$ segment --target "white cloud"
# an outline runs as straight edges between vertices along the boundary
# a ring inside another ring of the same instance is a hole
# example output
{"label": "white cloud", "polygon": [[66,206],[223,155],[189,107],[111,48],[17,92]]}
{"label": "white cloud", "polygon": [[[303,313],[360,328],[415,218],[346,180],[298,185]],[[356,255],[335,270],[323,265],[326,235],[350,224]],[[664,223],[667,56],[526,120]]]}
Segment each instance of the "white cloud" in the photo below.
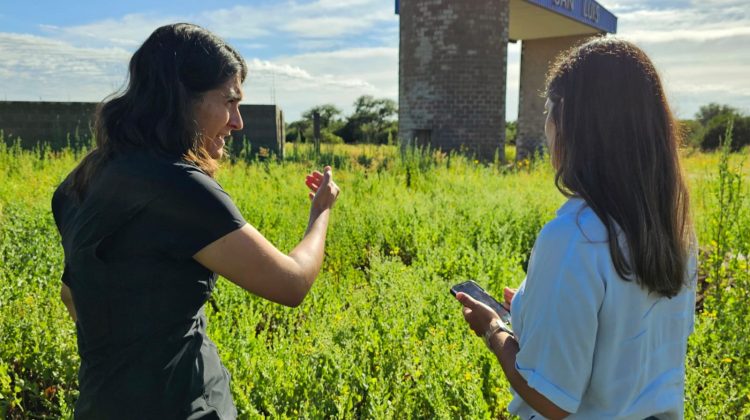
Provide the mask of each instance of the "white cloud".
{"label": "white cloud", "polygon": [[[618,18],[618,37],[635,42],[644,49],[654,62],[661,75],[673,108],[681,118],[690,118],[703,105],[709,102],[725,103],[750,112],[750,94],[746,76],[750,73],[750,10],[746,0],[659,0],[612,1],[600,0],[604,7],[613,12]],[[514,118],[517,105],[518,85],[513,80],[511,72],[517,71],[517,53],[509,48],[507,93],[507,105],[509,118]]]}
{"label": "white cloud", "polygon": [[328,13],[317,15],[301,14],[295,17],[291,17],[280,29],[303,38],[333,38],[345,35],[356,34],[377,28],[378,23],[397,20],[392,11],[383,9],[382,4],[378,4],[376,8],[371,6],[364,11],[360,8],[344,9],[348,12],[333,16]]}
{"label": "white cloud", "polygon": [[323,52],[315,52],[279,57],[268,63],[251,60],[250,75],[245,85],[246,96],[254,103],[265,103],[275,98],[285,111],[286,119],[290,121],[298,119],[303,112],[312,107],[324,103],[333,103],[347,114],[352,111],[352,104],[357,97],[366,94],[398,100],[398,49],[391,47],[379,47],[377,48],[354,48]]}
{"label": "white cloud", "polygon": [[335,86],[345,88],[368,89],[374,88],[371,84],[364,80],[357,78],[343,78],[328,74],[318,75],[314,76],[307,71],[299,67],[288,64],[275,64],[269,61],[265,61],[253,59],[248,62],[249,74],[250,79],[257,77],[263,78],[274,77],[278,77],[280,82],[283,79],[292,80],[300,82],[308,82],[310,86],[322,85],[327,86]]}
{"label": "white cloud", "polygon": [[324,17],[308,18],[301,17],[287,21],[281,27],[281,29],[303,38],[332,38],[353,33],[359,33],[371,26],[373,22],[366,20],[357,20],[346,17]]}
{"label": "white cloud", "polygon": [[750,11],[746,1],[732,0],[702,0],[682,1],[673,0],[669,1],[640,1],[607,5],[618,17],[618,36],[633,41],[643,48],[651,58],[659,71],[673,107],[681,118],[691,118],[699,107],[709,102],[724,103],[750,111],[750,88],[746,82],[750,69]]}
{"label": "white cloud", "polygon": [[[333,103],[348,113],[354,100],[362,94],[398,99],[398,16],[393,15],[393,2],[378,0],[320,0],[304,3],[294,0],[283,0],[255,5],[246,5],[165,16],[139,13],[68,27],[42,26],[43,36],[0,33],[0,99],[99,100],[121,86],[126,76],[127,62],[134,49],[157,27],[170,22],[185,21],[198,23],[226,38],[242,50],[251,68],[245,91],[249,101],[256,103],[276,102],[284,109],[288,120],[296,119],[304,110],[321,103]],[[684,116],[691,116],[699,106],[712,101],[750,109],[750,96],[747,80],[750,68],[750,8],[744,0],[702,0],[626,1],[616,2],[601,2],[619,17],[619,36],[636,42],[644,48],[661,72],[674,107]],[[519,44],[509,44],[507,102],[508,118],[515,119],[518,98]]]}
{"label": "white cloud", "polygon": [[98,101],[121,86],[125,78],[125,73],[130,55],[128,51],[118,47],[100,48],[85,48],[73,46],[66,42],[32,35],[0,33],[0,76],[0,94],[5,98],[17,100],[77,100]]}
{"label": "white cloud", "polygon": [[142,14],[128,14],[119,19],[108,19],[87,24],[67,27],[63,27],[48,25],[39,25],[44,31],[59,40],[65,40],[75,45],[92,47],[109,46],[117,46],[128,49],[136,49],[156,28],[166,24],[185,20],[176,16],[158,16]]}
{"label": "white cloud", "polygon": [[225,38],[236,40],[252,40],[282,34],[299,38],[330,39],[377,31],[379,23],[397,20],[392,9],[384,6],[382,2],[377,0],[354,0],[342,1],[322,0],[310,3],[299,3],[295,1],[286,0],[268,5],[240,5],[228,8],[209,10],[191,14],[177,14],[169,16],[158,16],[151,14],[129,14],[117,19],[107,19],[76,26],[64,27],[45,25],[40,27],[55,38],[67,40],[75,44],[88,46],[115,45],[133,49],[140,45],[154,29],[165,24],[177,22],[191,22],[204,26]]}
{"label": "white cloud", "polygon": [[[246,86],[248,100],[252,102],[277,102],[287,109],[287,116],[294,117],[324,99],[346,108],[362,93],[397,98],[398,53],[396,48],[351,48],[352,40],[368,36],[372,45],[398,43],[397,19],[392,8],[383,4],[381,0],[320,0],[306,3],[290,0],[260,4],[240,5],[221,9],[164,16],[147,13],[133,13],[120,17],[71,26],[39,26],[45,36],[28,37],[22,47],[14,48],[11,37],[25,37],[17,34],[4,34],[0,47],[4,59],[0,66],[0,84],[7,87],[1,94],[16,99],[99,100],[121,86],[126,74],[127,62],[131,54],[155,28],[168,23],[184,21],[197,23],[227,39],[244,51],[250,70]],[[277,57],[269,56],[268,47],[278,45]],[[318,51],[318,53],[295,54],[284,51]],[[264,50],[266,56],[261,58],[256,55]]]}
{"label": "white cloud", "polygon": [[682,29],[666,31],[638,30],[627,32],[626,38],[635,42],[654,43],[660,43],[680,41],[701,42],[707,42],[725,38],[740,37],[750,37],[750,26],[746,27],[720,28],[705,29],[698,31],[691,29]]}
{"label": "white cloud", "polygon": [[685,9],[664,8],[660,9],[645,8],[623,11],[618,17],[618,32],[628,38],[637,42],[645,42],[649,43],[681,41],[704,42],[725,38],[750,36],[750,13],[747,7],[740,7],[733,4],[722,7],[714,5],[708,7],[702,3],[700,7]]}

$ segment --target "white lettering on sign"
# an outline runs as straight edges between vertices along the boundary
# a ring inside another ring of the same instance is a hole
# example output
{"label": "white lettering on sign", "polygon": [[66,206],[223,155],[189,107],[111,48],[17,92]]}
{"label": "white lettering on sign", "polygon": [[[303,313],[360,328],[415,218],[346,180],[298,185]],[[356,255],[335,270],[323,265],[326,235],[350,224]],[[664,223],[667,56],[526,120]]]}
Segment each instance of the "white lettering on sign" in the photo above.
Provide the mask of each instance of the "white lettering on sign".
{"label": "white lettering on sign", "polygon": [[560,7],[568,10],[571,11],[574,9],[574,0],[553,0],[553,4],[558,7]]}
{"label": "white lettering on sign", "polygon": [[584,5],[583,13],[584,17],[598,24],[599,18],[599,11],[600,7],[599,4],[594,1],[590,0],[585,0]]}

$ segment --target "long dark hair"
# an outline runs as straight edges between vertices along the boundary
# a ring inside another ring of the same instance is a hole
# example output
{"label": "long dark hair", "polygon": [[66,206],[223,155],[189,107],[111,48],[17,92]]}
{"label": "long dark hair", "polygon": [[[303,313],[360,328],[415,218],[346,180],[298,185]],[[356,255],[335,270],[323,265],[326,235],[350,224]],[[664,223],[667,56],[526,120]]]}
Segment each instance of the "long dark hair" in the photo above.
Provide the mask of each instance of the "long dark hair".
{"label": "long dark hair", "polygon": [[[551,69],[547,84],[547,96],[553,102],[552,117],[556,130],[551,146],[551,157],[556,173],[555,182],[559,191],[568,196],[581,196],[602,221],[608,231],[610,254],[617,273],[626,280],[635,280],[649,291],[668,297],[676,296],[685,282],[686,263],[692,238],[688,193],[678,158],[679,133],[664,93],[660,79],[652,63],[643,51],[631,43],[613,38],[596,38],[561,55]],[[618,226],[624,234],[627,252],[618,244]]]}
{"label": "long dark hair", "polygon": [[129,62],[129,76],[126,88],[103,102],[98,108],[95,122],[96,146],[74,170],[70,187],[79,200],[83,199],[90,181],[108,161],[116,155],[135,150],[144,150],[161,155],[181,158],[193,163],[212,176],[218,167],[205,150],[193,113],[193,107],[206,91],[216,88],[237,75],[243,82],[247,74],[246,64],[238,52],[212,33],[196,25],[185,23],[177,23],[157,28],[134,54]]}

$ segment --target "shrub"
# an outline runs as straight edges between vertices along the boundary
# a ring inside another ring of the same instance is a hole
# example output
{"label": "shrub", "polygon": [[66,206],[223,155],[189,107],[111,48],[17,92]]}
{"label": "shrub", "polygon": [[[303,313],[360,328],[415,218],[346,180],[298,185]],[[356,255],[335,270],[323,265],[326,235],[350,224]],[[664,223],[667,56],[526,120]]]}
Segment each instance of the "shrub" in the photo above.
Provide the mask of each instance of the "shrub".
{"label": "shrub", "polygon": [[705,151],[708,150],[714,150],[718,148],[720,144],[720,140],[726,133],[730,123],[733,121],[732,139],[731,146],[731,151],[738,151],[745,146],[750,145],[750,117],[744,117],[731,114],[722,114],[716,116],[710,120],[706,127],[701,143],[701,149]]}

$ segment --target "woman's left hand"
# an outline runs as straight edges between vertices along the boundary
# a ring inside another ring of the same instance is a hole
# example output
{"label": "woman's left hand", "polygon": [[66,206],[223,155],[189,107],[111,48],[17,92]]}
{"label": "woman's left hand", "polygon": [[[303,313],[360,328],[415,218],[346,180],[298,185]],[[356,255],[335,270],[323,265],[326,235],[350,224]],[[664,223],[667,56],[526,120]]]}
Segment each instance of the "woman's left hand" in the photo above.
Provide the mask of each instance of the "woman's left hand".
{"label": "woman's left hand", "polygon": [[318,171],[314,171],[306,177],[305,182],[310,190],[309,195],[313,205],[312,207],[320,211],[331,208],[337,200],[340,190],[333,180],[332,169],[330,166],[326,166],[322,173]]}
{"label": "woman's left hand", "polygon": [[464,318],[476,335],[482,337],[488,329],[492,320],[499,317],[496,312],[486,305],[474,299],[467,294],[460,292],[456,294],[456,298],[463,306],[463,314]]}

